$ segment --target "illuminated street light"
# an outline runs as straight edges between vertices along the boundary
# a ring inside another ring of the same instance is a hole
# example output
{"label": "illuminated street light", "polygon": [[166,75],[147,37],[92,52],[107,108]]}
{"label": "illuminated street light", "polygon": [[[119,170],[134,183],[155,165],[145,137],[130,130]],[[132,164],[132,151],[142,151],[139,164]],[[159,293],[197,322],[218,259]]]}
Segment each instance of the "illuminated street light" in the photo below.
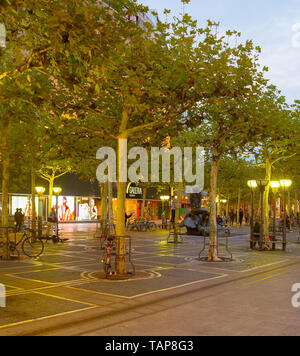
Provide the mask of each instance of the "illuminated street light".
{"label": "illuminated street light", "polygon": [[58,187],[54,187],[53,189],[53,193],[58,196],[61,194],[62,190],[62,188]]}
{"label": "illuminated street light", "polygon": [[248,182],[248,186],[252,189],[256,188],[257,187],[257,183],[256,180],[249,180]]}
{"label": "illuminated street light", "polygon": [[270,185],[272,189],[272,190],[277,189],[281,188],[279,187],[281,186],[279,181],[272,181],[271,180]]}
{"label": "illuminated street light", "polygon": [[43,195],[44,194],[46,189],[43,187],[35,187],[35,189],[38,195]]}
{"label": "illuminated street light", "polygon": [[290,180],[280,180],[280,186],[284,188],[288,188],[292,185],[292,181]]}

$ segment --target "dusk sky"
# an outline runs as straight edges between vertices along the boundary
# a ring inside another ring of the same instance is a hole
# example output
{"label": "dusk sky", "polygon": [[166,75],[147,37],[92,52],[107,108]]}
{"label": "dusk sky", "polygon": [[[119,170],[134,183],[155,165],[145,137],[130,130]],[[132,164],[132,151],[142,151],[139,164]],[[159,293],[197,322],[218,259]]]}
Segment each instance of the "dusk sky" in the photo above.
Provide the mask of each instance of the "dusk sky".
{"label": "dusk sky", "polygon": [[[300,98],[300,0],[254,0],[250,1],[230,0],[191,0],[190,4],[185,6],[186,11],[199,21],[200,25],[205,25],[207,19],[221,23],[221,30],[234,29],[242,32],[244,39],[251,39],[262,48],[261,60],[263,65],[269,67],[269,72],[267,76],[282,92],[287,98],[290,103]],[[142,3],[152,9],[156,9],[159,13],[162,20],[166,19],[163,13],[164,8],[170,9],[174,14],[178,14],[182,12],[182,5],[180,0],[141,0]]]}

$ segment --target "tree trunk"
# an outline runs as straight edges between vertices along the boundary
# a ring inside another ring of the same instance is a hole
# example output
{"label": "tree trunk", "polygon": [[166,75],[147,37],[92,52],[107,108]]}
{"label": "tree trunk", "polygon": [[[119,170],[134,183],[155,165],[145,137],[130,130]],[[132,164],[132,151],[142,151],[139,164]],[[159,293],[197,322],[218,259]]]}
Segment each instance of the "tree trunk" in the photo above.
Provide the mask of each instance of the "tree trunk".
{"label": "tree trunk", "polygon": [[113,215],[113,183],[111,182],[109,182],[107,183],[108,187],[108,219],[109,225],[111,230],[110,233],[114,233],[113,229],[112,228],[114,222]]}
{"label": "tree trunk", "polygon": [[230,199],[230,195],[228,195],[226,206],[226,219],[228,219],[229,215],[229,211]]}
{"label": "tree trunk", "polygon": [[146,203],[147,191],[147,187],[145,187],[143,191],[143,198],[142,207],[141,216],[144,220],[145,216],[145,209]]}
{"label": "tree trunk", "polygon": [[54,178],[53,176],[50,180],[49,178],[49,193],[48,210],[48,215],[50,214],[52,207],[52,200],[53,194],[54,182]]}
{"label": "tree trunk", "polygon": [[125,216],[126,210],[125,212],[126,194],[126,183],[121,181],[120,176],[120,171],[122,158],[125,153],[120,146],[120,142],[121,138],[118,138],[118,170],[117,193],[117,216],[116,229],[116,233],[118,240],[116,252],[116,275],[127,275],[126,254],[126,239],[123,237],[126,235],[125,222]]}
{"label": "tree trunk", "polygon": [[288,208],[289,224],[289,228],[291,232],[292,228],[292,222],[291,215],[292,217],[291,202],[291,193],[289,189],[288,191]]}
{"label": "tree trunk", "polygon": [[32,215],[31,220],[32,218],[31,224],[31,228],[34,232],[34,237],[36,234],[36,204],[35,197],[36,199],[35,188],[36,185],[35,180],[35,174],[34,165],[32,165],[31,180],[31,196],[32,204],[31,202],[32,210]]}
{"label": "tree trunk", "polygon": [[2,135],[2,152],[3,156],[2,163],[2,229],[3,244],[2,259],[5,260],[10,260],[9,245],[9,233],[7,229],[8,228],[9,204],[9,169],[10,161],[9,154],[8,135],[8,131],[9,121],[7,120],[4,124]]}
{"label": "tree trunk", "polygon": [[52,207],[53,187],[54,189],[54,173],[53,175],[49,180],[49,194],[48,207],[48,211],[46,215],[47,227],[46,236],[50,236],[51,222],[48,222],[48,217],[51,211]]}
{"label": "tree trunk", "polygon": [[239,185],[238,193],[238,197],[237,210],[237,219],[236,226],[239,227],[240,227],[239,222],[240,218],[239,220],[239,216],[241,203],[241,189]]}
{"label": "tree trunk", "polygon": [[266,186],[264,194],[264,208],[263,206],[264,214],[264,240],[267,247],[269,244],[269,213],[270,209],[269,204],[270,184],[272,172],[272,166],[269,160],[267,158],[266,160],[266,172],[265,179],[269,181],[269,184]]}
{"label": "tree trunk", "polygon": [[217,262],[221,260],[218,257],[218,236],[216,216],[217,211],[216,207],[217,187],[217,182],[219,163],[220,159],[215,157],[212,162],[210,182],[210,242],[208,260],[210,262]]}
{"label": "tree trunk", "polygon": [[217,211],[216,215],[219,216],[220,214],[220,203],[221,205],[220,200],[220,196],[221,195],[217,194],[217,199],[216,197],[217,205]]}
{"label": "tree trunk", "polygon": [[178,243],[178,235],[179,233],[178,228],[180,211],[181,201],[181,197],[182,193],[183,183],[180,183],[178,187],[177,197],[176,206],[175,216],[174,233],[174,242],[177,243]]}
{"label": "tree trunk", "polygon": [[104,182],[106,183],[101,183],[100,190],[101,188],[101,220],[105,223],[106,223],[107,217],[107,202],[108,186],[108,182]]}

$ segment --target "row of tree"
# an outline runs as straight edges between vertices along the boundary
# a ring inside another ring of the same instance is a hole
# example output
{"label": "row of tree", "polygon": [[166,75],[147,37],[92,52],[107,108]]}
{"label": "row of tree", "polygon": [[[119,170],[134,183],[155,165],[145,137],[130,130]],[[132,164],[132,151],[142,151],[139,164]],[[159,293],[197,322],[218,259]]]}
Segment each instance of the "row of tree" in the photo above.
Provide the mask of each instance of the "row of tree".
{"label": "row of tree", "polygon": [[[253,164],[265,164],[266,177],[270,179],[272,167],[290,156],[296,159],[299,134],[299,105],[288,106],[275,87],[270,85],[264,75],[266,69],[259,66],[259,49],[250,41],[242,43],[239,32],[229,31],[223,36],[219,36],[215,23],[209,22],[206,28],[202,28],[186,13],[170,22],[160,22],[155,26],[149,23],[141,27],[129,19],[149,10],[134,0],[110,0],[108,6],[97,0],[3,0],[1,4],[0,23],[6,24],[7,46],[0,49],[0,104],[2,199],[2,227],[8,226],[8,192],[12,184],[22,184],[18,178],[31,174],[34,187],[34,174],[39,171],[52,185],[54,176],[72,170],[86,177],[95,177],[97,162],[95,158],[98,147],[111,146],[119,153],[122,140],[127,138],[129,147],[137,146],[151,147],[163,146],[167,138],[168,146],[204,146],[210,163],[211,241],[209,260],[217,261],[216,203],[218,175],[221,162],[232,157],[238,168],[241,160]],[[126,274],[125,233],[124,221],[126,184],[117,176],[118,189],[116,234],[120,237],[120,255],[116,268],[118,274]],[[181,190],[183,182],[175,186]],[[232,179],[238,179],[238,170]]]}

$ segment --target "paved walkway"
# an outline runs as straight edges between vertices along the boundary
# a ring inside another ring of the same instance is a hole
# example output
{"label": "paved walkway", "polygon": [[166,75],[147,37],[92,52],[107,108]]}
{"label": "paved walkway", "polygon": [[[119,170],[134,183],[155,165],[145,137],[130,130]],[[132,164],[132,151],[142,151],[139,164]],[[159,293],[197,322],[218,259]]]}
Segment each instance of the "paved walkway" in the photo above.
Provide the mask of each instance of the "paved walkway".
{"label": "paved walkway", "polygon": [[[235,259],[232,263],[207,264],[196,259],[202,247],[203,239],[198,237],[186,237],[183,244],[177,245],[168,244],[166,240],[167,236],[165,232],[139,234],[133,233],[134,264],[137,270],[137,278],[126,281],[109,281],[97,278],[102,270],[100,243],[94,236],[92,225],[88,227],[77,225],[75,232],[69,227],[62,232],[71,240],[63,245],[47,245],[45,254],[36,261],[25,259],[20,261],[0,262],[0,282],[7,287],[7,308],[0,308],[0,335],[170,335],[183,335],[294,334],[300,335],[300,311],[291,306],[291,286],[295,283],[299,283],[300,245],[295,244],[299,235],[295,233],[289,235],[289,240],[295,242],[289,244],[287,252],[278,251],[261,253],[249,250],[247,229],[235,230],[230,240],[231,248]],[[224,244],[225,240],[221,238],[220,255],[228,256]]]}

